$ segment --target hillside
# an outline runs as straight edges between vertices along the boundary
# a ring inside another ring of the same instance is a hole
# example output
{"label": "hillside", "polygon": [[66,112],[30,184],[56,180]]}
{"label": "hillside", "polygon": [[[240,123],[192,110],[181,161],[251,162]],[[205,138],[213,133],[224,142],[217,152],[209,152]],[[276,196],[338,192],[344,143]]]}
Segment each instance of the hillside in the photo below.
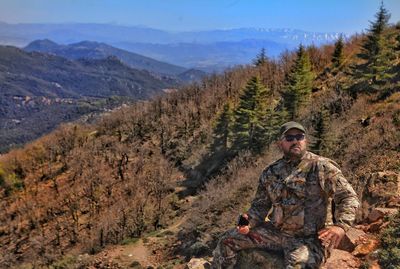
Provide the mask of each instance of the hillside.
{"label": "hillside", "polygon": [[[276,130],[282,122],[292,118],[303,123],[310,132],[311,150],[333,159],[339,163],[345,176],[354,187],[362,202],[356,222],[362,223],[373,209],[380,207],[397,211],[400,206],[400,104],[399,43],[400,27],[384,24],[380,33],[371,32],[342,43],[320,47],[299,47],[296,52],[286,53],[276,61],[258,56],[256,65],[237,67],[223,73],[206,78],[199,84],[190,85],[149,101],[140,102],[106,115],[94,124],[68,124],[20,149],[0,157],[0,210],[0,264],[9,267],[13,265],[28,268],[44,266],[123,268],[143,265],[164,268],[184,268],[184,264],[193,257],[209,257],[223,231],[234,226],[238,214],[246,210],[254,194],[258,177],[265,166],[280,156],[275,144]],[[250,115],[262,115],[251,119],[262,127],[251,131],[257,132],[254,139],[248,135],[251,127],[243,118],[248,102],[256,104]],[[357,259],[367,265],[378,260],[375,252],[359,255]],[[392,229],[387,237],[390,246],[396,251]],[[135,250],[145,254],[146,259],[138,261]],[[379,230],[368,229],[368,233],[377,238]],[[379,263],[384,264],[389,259],[379,254]],[[373,40],[388,40],[378,44]],[[252,95],[252,90],[261,93]]]}
{"label": "hillside", "polygon": [[38,137],[51,130],[61,122],[76,120],[83,115],[93,112],[100,112],[127,102],[146,99],[152,96],[163,93],[163,89],[173,88],[179,83],[175,80],[165,77],[158,78],[146,71],[133,69],[127,66],[115,57],[93,60],[70,60],[58,56],[32,52],[27,52],[14,47],[0,46],[0,101],[1,105],[0,112],[0,151],[5,151],[9,146],[24,143]]}
{"label": "hillside", "polygon": [[171,75],[178,75],[186,71],[186,68],[181,67],[152,59],[135,53],[112,47],[104,43],[93,42],[85,41],[68,45],[60,45],[47,39],[43,40],[37,40],[30,43],[23,50],[30,52],[34,51],[54,54],[69,59],[78,59],[82,58],[91,59],[103,59],[113,55],[118,58],[125,64],[135,69],[144,70],[158,74]]}

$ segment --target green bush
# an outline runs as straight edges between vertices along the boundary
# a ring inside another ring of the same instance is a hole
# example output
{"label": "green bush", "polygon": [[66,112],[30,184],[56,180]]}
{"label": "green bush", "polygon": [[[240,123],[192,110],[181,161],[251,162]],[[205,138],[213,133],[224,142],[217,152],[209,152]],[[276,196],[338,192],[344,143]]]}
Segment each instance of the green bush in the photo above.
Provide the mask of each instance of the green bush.
{"label": "green bush", "polygon": [[391,218],[389,226],[384,230],[380,233],[381,244],[381,248],[379,252],[379,263],[383,268],[390,269],[396,269],[400,268],[400,212],[399,212]]}

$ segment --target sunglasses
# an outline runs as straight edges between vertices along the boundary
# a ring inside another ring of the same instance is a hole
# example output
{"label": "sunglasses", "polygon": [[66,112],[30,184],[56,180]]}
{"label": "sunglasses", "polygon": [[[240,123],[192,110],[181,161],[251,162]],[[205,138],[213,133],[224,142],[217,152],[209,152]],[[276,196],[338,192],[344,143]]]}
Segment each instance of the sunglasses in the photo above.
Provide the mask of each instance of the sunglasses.
{"label": "sunglasses", "polygon": [[305,139],[305,135],[303,134],[297,134],[295,135],[286,135],[282,138],[284,139],[288,142],[291,142],[295,140],[296,139],[297,141],[301,141]]}

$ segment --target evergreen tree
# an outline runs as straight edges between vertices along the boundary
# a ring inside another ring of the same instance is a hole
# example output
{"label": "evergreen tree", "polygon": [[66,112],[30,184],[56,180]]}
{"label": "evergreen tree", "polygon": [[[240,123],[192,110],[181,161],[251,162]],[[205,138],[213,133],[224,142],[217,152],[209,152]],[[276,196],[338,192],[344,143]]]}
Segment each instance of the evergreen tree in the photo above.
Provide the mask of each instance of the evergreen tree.
{"label": "evergreen tree", "polygon": [[211,151],[213,152],[217,152],[226,151],[229,147],[230,140],[232,135],[231,130],[232,129],[233,117],[232,107],[230,103],[228,103],[224,105],[223,110],[220,114],[217,120],[215,125],[213,137],[214,137],[214,141],[211,147]]}
{"label": "evergreen tree", "polygon": [[362,76],[369,80],[372,86],[377,86],[393,76],[390,72],[391,66],[391,61],[394,55],[393,48],[391,48],[386,32],[388,28],[389,24],[390,15],[382,3],[378,11],[375,16],[376,20],[372,22],[365,42],[362,46],[362,52],[359,56],[367,61],[365,65],[367,70],[363,70]]}
{"label": "evergreen tree", "polygon": [[264,125],[264,119],[266,118],[268,97],[270,93],[261,83],[258,77],[254,77],[249,80],[246,86],[243,93],[240,97],[238,108],[235,110],[234,115],[235,122],[233,127],[234,143],[234,150],[239,151],[244,149],[248,149],[256,153],[260,153],[266,144],[267,135],[267,131]]}
{"label": "evergreen tree", "polygon": [[344,46],[343,37],[341,34],[335,44],[335,48],[331,60],[333,69],[340,69],[341,65],[342,66],[344,59],[343,48]]}
{"label": "evergreen tree", "polygon": [[330,122],[330,118],[329,113],[327,109],[324,108],[316,114],[313,123],[315,131],[314,134],[315,141],[314,142],[310,147],[311,150],[317,153],[321,154],[325,154],[329,151],[332,141],[331,137],[329,135]]}
{"label": "evergreen tree", "polygon": [[298,116],[300,107],[308,102],[311,95],[312,86],[314,78],[314,74],[311,69],[311,65],[309,57],[302,45],[300,45],[297,54],[297,58],[293,66],[286,77],[286,81],[285,88],[282,94],[283,100],[284,105],[288,113],[289,120],[294,120]]}
{"label": "evergreen tree", "polygon": [[253,61],[254,63],[254,65],[258,66],[262,66],[267,62],[268,58],[266,55],[266,53],[265,48],[262,48],[260,52],[257,56],[255,60]]}
{"label": "evergreen tree", "polygon": [[279,127],[287,121],[287,111],[283,109],[283,110],[279,107],[280,103],[276,100],[272,100],[269,104],[269,107],[267,108],[267,112],[263,121],[263,124],[267,134],[267,144],[271,143],[277,139],[279,134]]}

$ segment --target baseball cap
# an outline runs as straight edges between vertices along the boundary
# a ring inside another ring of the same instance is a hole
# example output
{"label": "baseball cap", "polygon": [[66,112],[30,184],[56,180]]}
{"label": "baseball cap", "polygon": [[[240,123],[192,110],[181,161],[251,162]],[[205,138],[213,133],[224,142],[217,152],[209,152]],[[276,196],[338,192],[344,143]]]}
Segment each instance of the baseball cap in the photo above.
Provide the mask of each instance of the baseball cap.
{"label": "baseball cap", "polygon": [[288,122],[287,122],[280,127],[280,136],[282,136],[288,131],[294,128],[299,130],[303,132],[304,133],[306,133],[306,131],[304,127],[300,124],[296,122],[292,121]]}

